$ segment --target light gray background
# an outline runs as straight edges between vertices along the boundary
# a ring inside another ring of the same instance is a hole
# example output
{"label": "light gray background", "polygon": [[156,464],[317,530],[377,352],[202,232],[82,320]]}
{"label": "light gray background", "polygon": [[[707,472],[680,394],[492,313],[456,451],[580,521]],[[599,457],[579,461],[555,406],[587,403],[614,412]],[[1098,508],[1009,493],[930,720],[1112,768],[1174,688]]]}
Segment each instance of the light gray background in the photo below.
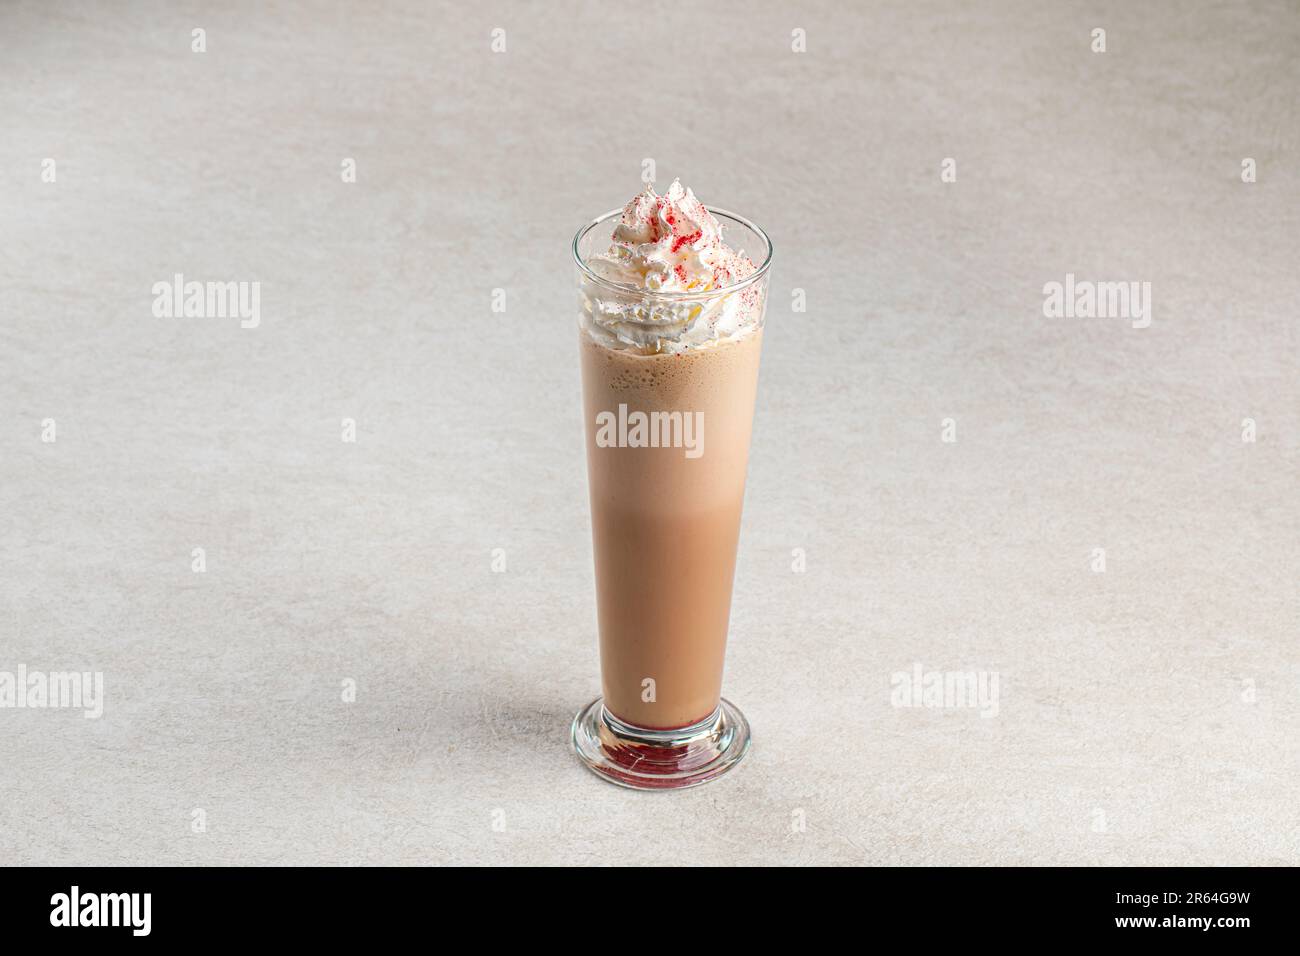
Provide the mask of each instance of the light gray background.
{"label": "light gray background", "polygon": [[[1230,864],[1298,863],[1300,365],[1295,310],[1300,298],[1300,16],[1294,3],[1000,3],[984,10],[953,2],[871,4],[537,4],[5,4],[0,11],[0,667],[104,672],[106,714],[0,709],[0,860],[11,863],[539,863]],[[756,728],[751,759],[725,781],[684,794],[630,794],[592,778],[567,750],[570,716],[599,690],[569,242],[578,224],[628,199],[648,156],[703,197],[766,225],[777,248],[725,690]],[[1154,324],[1043,318],[1042,286],[1066,274],[1154,284]],[[892,708],[890,675],[913,667],[999,671],[1000,714]],[[262,323],[153,317],[151,285],[179,272],[191,279],[261,281]],[[1258,183],[1241,182],[1241,158],[1257,159]],[[207,29],[207,53],[191,53],[191,28]],[[939,182],[944,157],[958,160],[958,182]],[[342,418],[358,420],[357,443],[340,441]],[[489,51],[492,28],[506,29],[507,53]],[[358,182],[341,182],[342,158],[357,159]],[[40,182],[43,158],[57,159],[57,183]],[[191,572],[192,548],[206,548],[207,573]],[[807,53],[790,52],[793,28],[807,30]],[[945,417],[957,420],[957,443],[939,441]],[[1096,26],[1107,29],[1108,52],[1090,52]],[[44,418],[57,420],[57,443],[39,440]],[[806,289],[807,313],[791,312],[792,289]],[[1242,419],[1258,421],[1258,442],[1242,442]],[[507,289],[506,314],[489,310],[496,287]]]}

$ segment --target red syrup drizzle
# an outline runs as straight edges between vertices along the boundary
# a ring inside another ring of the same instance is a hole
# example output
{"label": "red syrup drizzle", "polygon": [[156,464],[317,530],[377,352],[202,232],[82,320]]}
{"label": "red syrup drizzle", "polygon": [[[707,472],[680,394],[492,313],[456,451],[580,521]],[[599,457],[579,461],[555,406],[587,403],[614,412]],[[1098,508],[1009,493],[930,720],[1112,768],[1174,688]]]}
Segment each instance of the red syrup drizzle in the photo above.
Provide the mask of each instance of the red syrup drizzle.
{"label": "red syrup drizzle", "polygon": [[698,230],[690,235],[685,235],[677,236],[674,240],[670,252],[677,253],[683,245],[692,244],[702,237],[702,230]]}

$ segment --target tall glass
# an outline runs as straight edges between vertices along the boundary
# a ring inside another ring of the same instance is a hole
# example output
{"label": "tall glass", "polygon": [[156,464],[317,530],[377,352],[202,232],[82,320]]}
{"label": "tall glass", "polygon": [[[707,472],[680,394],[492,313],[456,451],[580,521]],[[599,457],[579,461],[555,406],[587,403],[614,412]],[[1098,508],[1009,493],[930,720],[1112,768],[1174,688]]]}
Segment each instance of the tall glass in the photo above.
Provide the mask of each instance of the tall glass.
{"label": "tall glass", "polygon": [[[700,293],[630,290],[601,278],[586,265],[593,253],[606,250],[621,209],[607,214],[580,230],[573,243],[584,310],[579,323],[603,694],[578,714],[572,728],[574,748],[587,767],[612,782],[639,789],[683,788],[706,782],[733,767],[747,753],[751,731],[742,713],[720,695],[771,258],[771,242],[761,229],[736,215],[709,208],[722,225],[728,246],[746,252],[758,266],[756,273],[731,286]],[[749,318],[740,331],[682,349],[661,345],[674,329],[697,328],[698,317],[726,322],[739,314]]]}

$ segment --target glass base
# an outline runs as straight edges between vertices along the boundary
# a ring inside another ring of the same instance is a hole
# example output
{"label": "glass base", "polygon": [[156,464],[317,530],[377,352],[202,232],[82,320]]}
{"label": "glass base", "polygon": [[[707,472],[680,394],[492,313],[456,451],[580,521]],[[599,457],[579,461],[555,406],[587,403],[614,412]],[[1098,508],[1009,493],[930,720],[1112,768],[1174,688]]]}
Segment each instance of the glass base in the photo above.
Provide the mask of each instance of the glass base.
{"label": "glass base", "polygon": [[572,742],[579,759],[593,772],[610,782],[629,788],[646,790],[679,789],[703,784],[725,773],[741,761],[748,751],[750,743],[750,728],[743,714],[731,703],[722,698],[719,708],[709,718],[688,727],[671,730],[649,730],[628,725],[606,711],[601,698],[597,698],[575,716],[572,727]]}

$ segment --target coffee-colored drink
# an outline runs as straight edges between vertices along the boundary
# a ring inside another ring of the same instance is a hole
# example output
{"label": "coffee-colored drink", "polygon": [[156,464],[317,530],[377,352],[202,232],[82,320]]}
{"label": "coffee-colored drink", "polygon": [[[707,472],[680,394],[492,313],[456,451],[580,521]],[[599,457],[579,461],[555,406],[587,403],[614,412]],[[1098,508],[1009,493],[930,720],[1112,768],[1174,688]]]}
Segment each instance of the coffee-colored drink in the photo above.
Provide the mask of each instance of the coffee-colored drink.
{"label": "coffee-colored drink", "polygon": [[[645,728],[666,729],[692,725],[712,716],[719,702],[762,334],[758,329],[732,342],[680,353],[645,354],[608,348],[580,333],[604,701],[607,710],[624,722]],[[696,414],[703,434],[695,436],[700,455],[690,458],[685,447],[598,447],[597,415],[623,405],[630,411]]]}
{"label": "coffee-colored drink", "polygon": [[[587,767],[611,781],[636,788],[686,787],[705,782],[732,768],[747,752],[750,731],[742,713],[720,695],[760,355],[770,244],[761,230],[738,217],[705,207],[676,182],[662,197],[649,188],[624,208],[582,229],[574,243],[583,307],[579,329],[603,695],[579,713],[573,724],[574,746]],[[761,257],[762,265],[722,241],[722,221]],[[615,225],[606,251],[600,251],[598,227]]]}

